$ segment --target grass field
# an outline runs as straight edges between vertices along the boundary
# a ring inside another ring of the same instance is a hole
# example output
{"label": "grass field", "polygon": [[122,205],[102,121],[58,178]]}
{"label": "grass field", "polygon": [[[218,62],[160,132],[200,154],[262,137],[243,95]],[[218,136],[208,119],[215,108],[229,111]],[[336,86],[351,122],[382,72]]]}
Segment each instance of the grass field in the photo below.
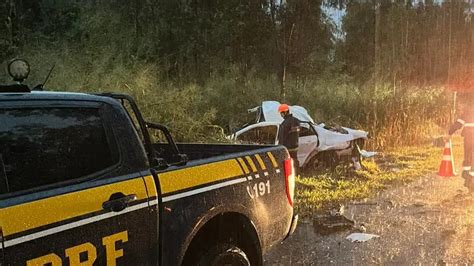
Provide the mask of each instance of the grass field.
{"label": "grass field", "polygon": [[[301,176],[297,178],[296,191],[296,202],[295,206],[298,213],[304,217],[308,217],[323,210],[329,209],[353,200],[361,200],[372,196],[382,189],[399,184],[403,184],[428,175],[436,175],[441,159],[442,148],[431,145],[424,146],[397,148],[385,151],[377,155],[375,159],[364,161],[365,170],[361,170],[344,177],[338,176],[331,172],[327,172],[314,176]],[[462,161],[462,138],[455,138],[453,142],[453,149],[455,166],[458,170]]]}

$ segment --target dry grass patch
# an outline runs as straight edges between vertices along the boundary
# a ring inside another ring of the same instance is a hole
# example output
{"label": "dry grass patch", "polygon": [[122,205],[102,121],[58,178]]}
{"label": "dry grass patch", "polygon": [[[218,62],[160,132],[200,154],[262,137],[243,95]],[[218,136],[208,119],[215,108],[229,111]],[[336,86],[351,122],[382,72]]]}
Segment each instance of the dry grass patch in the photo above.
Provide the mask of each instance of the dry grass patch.
{"label": "dry grass patch", "polygon": [[[296,193],[296,206],[297,212],[303,216],[310,216],[322,210],[334,207],[340,204],[353,200],[358,200],[370,197],[379,191],[389,186],[398,185],[410,182],[418,178],[433,174],[437,172],[441,158],[442,148],[426,145],[417,147],[407,147],[392,149],[381,154],[374,160],[364,162],[365,169],[354,173],[348,176],[337,176],[331,172],[325,172],[315,176],[301,176],[297,178]],[[462,160],[462,139],[455,139],[453,147],[457,170]]]}

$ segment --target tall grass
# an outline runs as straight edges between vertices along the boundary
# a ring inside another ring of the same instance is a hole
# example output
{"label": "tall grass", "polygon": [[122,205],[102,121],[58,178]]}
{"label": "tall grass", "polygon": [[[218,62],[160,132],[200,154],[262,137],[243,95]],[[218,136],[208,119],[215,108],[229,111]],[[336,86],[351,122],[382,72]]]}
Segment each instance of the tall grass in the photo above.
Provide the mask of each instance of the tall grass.
{"label": "tall grass", "polygon": [[[32,66],[32,74],[29,80],[31,84],[41,83],[53,62],[56,66],[47,87],[53,90],[88,92],[120,92],[130,94],[138,101],[146,118],[169,126],[178,140],[185,141],[214,141],[223,139],[222,132],[228,133],[251,120],[253,115],[247,114],[247,109],[257,106],[264,100],[279,100],[279,86],[275,77],[262,78],[255,74],[243,78],[236,69],[230,68],[228,73],[213,76],[204,84],[181,84],[162,78],[160,71],[151,63],[118,61],[111,51],[99,54],[88,54],[81,51],[71,51],[65,48],[59,49],[39,48],[22,53]],[[380,149],[391,146],[420,144],[432,137],[442,133],[449,121],[450,97],[440,88],[427,87],[395,88],[387,83],[361,87],[350,84],[319,80],[310,82],[302,86],[288,85],[288,102],[306,107],[316,121],[328,124],[359,128],[369,131],[373,139],[369,142],[370,148]]]}
{"label": "tall grass", "polygon": [[[247,109],[257,106],[264,100],[279,100],[279,83],[276,76],[265,76],[254,71],[247,71],[243,75],[238,66],[229,65],[226,72],[220,71],[210,75],[206,82],[197,84],[189,81],[172,80],[158,68],[159,62],[141,60],[134,49],[132,29],[112,14],[98,12],[94,15],[83,15],[76,27],[70,30],[63,41],[53,41],[41,36],[34,36],[28,45],[18,50],[17,56],[27,59],[31,63],[32,73],[28,81],[32,85],[42,82],[52,64],[57,64],[54,72],[46,87],[52,90],[88,92],[120,92],[131,94],[138,102],[146,118],[169,126],[174,136],[181,141],[223,141],[224,135],[253,119],[252,115],[247,114]],[[316,121],[368,130],[373,138],[369,143],[372,148],[379,149],[391,146],[422,143],[431,137],[441,133],[449,121],[449,95],[443,92],[442,88],[428,87],[423,88],[394,86],[390,84],[380,83],[362,86],[357,86],[348,81],[329,78],[303,81],[289,78],[287,85],[287,100],[289,104],[297,104],[307,108]],[[0,77],[0,81],[6,82],[8,78],[6,72]]]}
{"label": "tall grass", "polygon": [[370,146],[377,149],[389,146],[422,144],[431,138],[443,134],[449,123],[451,95],[445,92],[442,87],[398,87],[385,83],[380,83],[363,86],[355,86],[349,83],[338,83],[332,81],[314,82],[293,92],[293,101],[308,108],[316,121],[323,121],[338,125],[360,128],[368,131],[372,137]]}

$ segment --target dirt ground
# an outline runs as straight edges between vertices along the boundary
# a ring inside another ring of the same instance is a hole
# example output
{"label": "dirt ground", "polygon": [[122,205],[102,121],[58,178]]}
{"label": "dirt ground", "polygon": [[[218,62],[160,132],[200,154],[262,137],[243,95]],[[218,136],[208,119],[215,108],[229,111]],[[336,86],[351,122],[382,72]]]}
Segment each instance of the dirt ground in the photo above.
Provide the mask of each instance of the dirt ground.
{"label": "dirt ground", "polygon": [[[344,206],[344,215],[355,222],[354,229],[342,231],[323,236],[313,225],[314,221],[309,219],[301,220],[294,235],[281,244],[273,248],[265,257],[265,265],[326,265],[330,264],[341,265],[363,265],[380,264],[397,265],[428,264],[432,265],[457,264],[474,264],[474,199],[463,186],[463,180],[459,177],[444,180],[434,176],[429,176],[408,184],[380,192],[378,196],[362,201],[350,203]],[[353,243],[345,238],[352,232],[363,232],[381,236],[362,243]]]}

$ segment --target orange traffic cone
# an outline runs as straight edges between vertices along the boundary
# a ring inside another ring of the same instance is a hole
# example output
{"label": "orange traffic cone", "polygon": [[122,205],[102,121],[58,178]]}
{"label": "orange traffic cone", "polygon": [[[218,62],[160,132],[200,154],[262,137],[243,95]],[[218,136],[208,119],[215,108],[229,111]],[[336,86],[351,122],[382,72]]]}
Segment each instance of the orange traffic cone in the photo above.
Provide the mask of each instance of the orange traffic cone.
{"label": "orange traffic cone", "polygon": [[439,170],[438,175],[442,177],[452,177],[456,175],[455,171],[454,170],[454,163],[452,153],[452,145],[451,140],[450,140],[445,143],[441,164]]}

